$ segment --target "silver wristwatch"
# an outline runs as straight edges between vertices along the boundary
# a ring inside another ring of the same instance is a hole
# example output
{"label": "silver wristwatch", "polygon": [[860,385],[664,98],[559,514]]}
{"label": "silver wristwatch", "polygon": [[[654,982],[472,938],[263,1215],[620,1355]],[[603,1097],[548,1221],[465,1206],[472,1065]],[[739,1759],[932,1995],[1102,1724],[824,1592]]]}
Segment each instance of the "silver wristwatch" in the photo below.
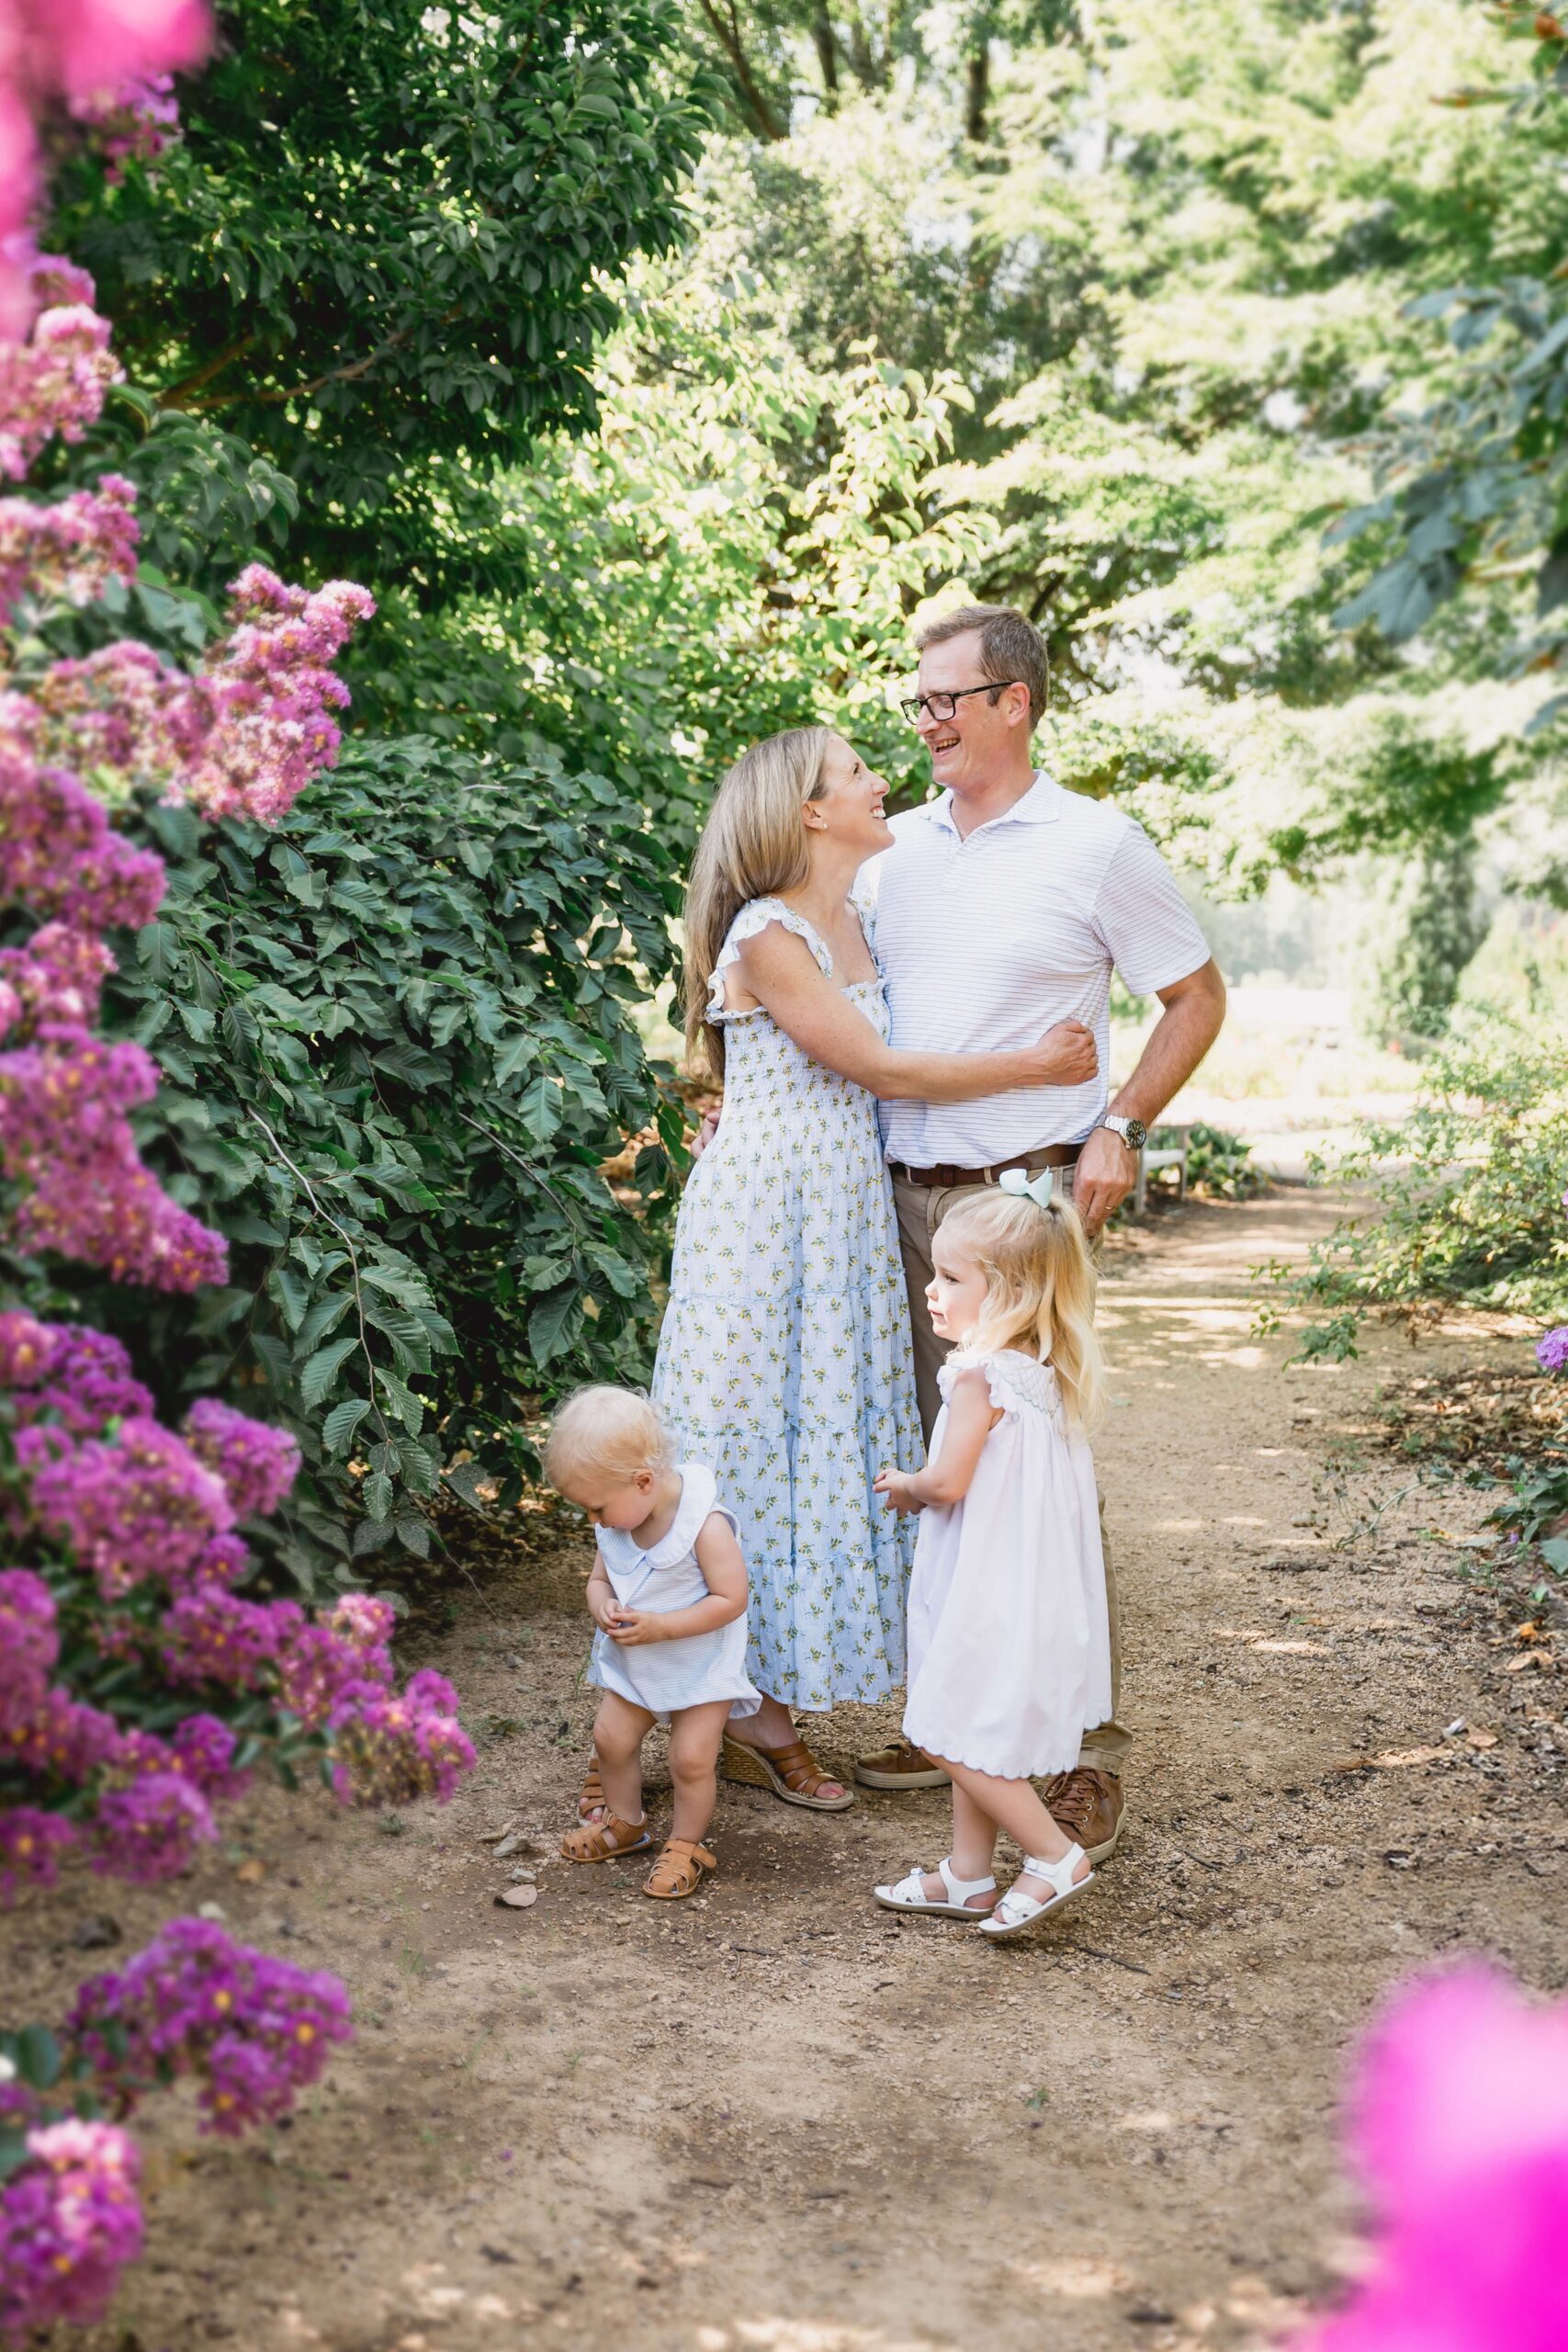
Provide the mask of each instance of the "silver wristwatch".
{"label": "silver wristwatch", "polygon": [[1135,1151],[1142,1149],[1146,1143],[1148,1131],[1145,1123],[1139,1119],[1107,1113],[1098,1124],[1114,1133],[1130,1148]]}

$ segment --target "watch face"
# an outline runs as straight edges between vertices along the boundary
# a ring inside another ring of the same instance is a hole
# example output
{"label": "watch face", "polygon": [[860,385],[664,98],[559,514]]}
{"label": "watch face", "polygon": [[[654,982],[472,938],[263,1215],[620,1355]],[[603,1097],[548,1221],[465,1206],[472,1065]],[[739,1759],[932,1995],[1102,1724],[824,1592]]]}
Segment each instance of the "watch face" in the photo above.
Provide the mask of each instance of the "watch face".
{"label": "watch face", "polygon": [[1136,1150],[1144,1147],[1147,1139],[1147,1128],[1145,1123],[1135,1118],[1128,1118],[1125,1123],[1125,1140],[1129,1147]]}

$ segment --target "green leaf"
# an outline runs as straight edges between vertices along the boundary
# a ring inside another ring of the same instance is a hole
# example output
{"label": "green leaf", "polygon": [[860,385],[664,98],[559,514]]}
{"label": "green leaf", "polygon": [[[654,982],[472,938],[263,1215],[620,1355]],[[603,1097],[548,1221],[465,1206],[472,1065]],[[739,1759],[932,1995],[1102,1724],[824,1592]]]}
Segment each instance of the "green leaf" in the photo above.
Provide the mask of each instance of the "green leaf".
{"label": "green leaf", "polygon": [[343,1401],[332,1408],[322,1424],[322,1440],[329,1452],[335,1454],[345,1454],[361,1422],[372,1408],[368,1399],[351,1398]]}
{"label": "green leaf", "polygon": [[299,1374],[300,1398],[307,1408],[319,1405],[330,1391],[342,1366],[361,1347],[357,1335],[333,1340],[308,1360]]}
{"label": "green leaf", "polygon": [[528,1336],[530,1350],[539,1365],[547,1365],[568,1349],[574,1326],[581,1317],[580,1293],[574,1288],[567,1288],[550,1295],[529,1317]]}
{"label": "green leaf", "polygon": [[61,2051],[55,2036],[49,2029],[38,2024],[30,2024],[22,2028],[15,2036],[15,2062],[21,2079],[33,2089],[46,2093],[59,2081],[62,2067]]}
{"label": "green leaf", "polygon": [[393,1502],[393,1483],[384,1471],[377,1471],[367,1477],[362,1487],[362,1498],[367,1516],[373,1521],[384,1521],[390,1515]]}

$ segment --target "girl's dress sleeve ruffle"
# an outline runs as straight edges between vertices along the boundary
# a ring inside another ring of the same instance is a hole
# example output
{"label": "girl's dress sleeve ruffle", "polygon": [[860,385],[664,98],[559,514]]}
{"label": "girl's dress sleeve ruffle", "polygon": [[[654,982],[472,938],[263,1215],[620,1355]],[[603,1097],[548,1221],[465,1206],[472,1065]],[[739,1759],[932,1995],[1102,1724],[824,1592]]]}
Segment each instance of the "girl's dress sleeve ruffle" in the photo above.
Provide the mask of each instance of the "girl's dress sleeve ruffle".
{"label": "girl's dress sleeve ruffle", "polygon": [[950,1401],[953,1385],[964,1371],[984,1370],[993,1408],[1016,1414],[1021,1408],[1038,1410],[1060,1419],[1060,1398],[1055,1374],[1050,1363],[1026,1356],[1022,1351],[1009,1350],[996,1355],[982,1357],[961,1352],[948,1359],[938,1370],[939,1387],[944,1403]]}
{"label": "girl's dress sleeve ruffle", "polygon": [[728,1020],[748,1018],[761,1007],[731,1011],[724,1006],[725,973],[738,960],[741,944],[774,923],[805,941],[825,976],[831,977],[833,955],[807,920],[777,899],[766,898],[751,901],[742,908],[730,926],[710,978],[707,1017],[711,1023],[720,1024]]}

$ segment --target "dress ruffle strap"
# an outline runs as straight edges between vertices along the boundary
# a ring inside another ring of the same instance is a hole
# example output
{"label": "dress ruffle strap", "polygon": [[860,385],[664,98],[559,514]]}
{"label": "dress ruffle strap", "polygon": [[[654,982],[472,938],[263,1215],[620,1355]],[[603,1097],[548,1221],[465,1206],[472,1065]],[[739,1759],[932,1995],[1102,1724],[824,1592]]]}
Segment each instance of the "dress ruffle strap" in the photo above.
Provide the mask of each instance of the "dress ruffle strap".
{"label": "dress ruffle strap", "polygon": [[806,942],[824,975],[830,978],[833,967],[832,953],[808,921],[775,897],[749,901],[733,920],[710,978],[707,1016],[715,1024],[734,1018],[746,1018],[756,1007],[732,1012],[724,1007],[725,973],[738,961],[741,944],[775,923]]}

